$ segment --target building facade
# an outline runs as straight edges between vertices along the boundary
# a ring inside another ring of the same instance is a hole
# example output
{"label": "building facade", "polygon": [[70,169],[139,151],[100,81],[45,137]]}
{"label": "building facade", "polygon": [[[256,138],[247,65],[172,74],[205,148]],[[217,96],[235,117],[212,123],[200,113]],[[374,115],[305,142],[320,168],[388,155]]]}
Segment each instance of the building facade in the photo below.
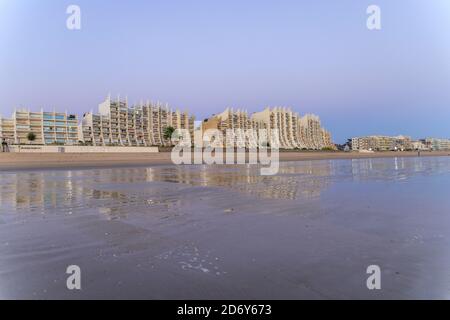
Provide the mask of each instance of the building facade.
{"label": "building facade", "polygon": [[[207,133],[207,130],[216,130],[220,131],[221,135],[220,137],[214,137],[215,140],[211,142],[211,145],[218,147],[222,146],[231,147],[237,146],[238,147],[257,147],[259,129],[264,129],[266,128],[265,124],[249,117],[247,112],[242,110],[233,111],[235,110],[228,108],[225,111],[217,115],[214,115],[210,118],[205,120],[202,124],[202,128],[203,132]],[[229,136],[229,130],[237,134],[235,135]]]}
{"label": "building facade", "polygon": [[[42,110],[39,112],[31,112],[27,110],[16,110],[10,119],[0,118],[0,138],[4,138],[9,144],[31,144],[50,145],[54,144],[63,145],[76,145],[78,142],[78,120],[77,115],[57,112],[46,112]],[[34,140],[29,140],[30,133],[34,134]]]}
{"label": "building facade", "polygon": [[4,118],[0,116],[0,139],[1,141],[5,140],[8,144],[13,144],[15,140],[15,129],[14,120],[12,119]]}
{"label": "building facade", "polygon": [[[16,110],[11,118],[0,118],[0,138],[5,140],[10,144],[68,145],[117,146],[169,146],[175,142],[166,137],[164,133],[168,127],[188,130],[192,143],[194,139],[194,117],[185,112],[170,109],[168,105],[147,102],[129,106],[127,99],[123,100],[119,97],[115,100],[108,98],[98,105],[98,113],[90,112],[84,114],[80,124],[75,114],[41,111],[36,113],[25,110]],[[335,148],[330,133],[322,127],[319,117],[308,113],[302,117],[288,108],[276,107],[265,109],[250,115],[244,110],[234,110],[229,108],[221,113],[203,121],[201,127],[203,131],[210,129],[218,129],[222,134],[222,141],[214,141],[217,146],[257,147],[261,130],[266,130],[269,138],[278,132],[279,147],[283,149],[303,149],[320,150],[326,148]],[[237,135],[227,136],[227,129],[239,131]],[[34,134],[34,141],[29,141],[30,133]]]}
{"label": "building facade", "polygon": [[[258,134],[259,130],[263,129],[267,130],[268,136],[273,136],[273,134],[278,133],[279,141],[279,147],[282,149],[305,149],[320,150],[324,148],[334,148],[330,133],[322,128],[319,117],[314,115],[308,114],[303,117],[300,116],[289,108],[276,107],[274,108],[267,108],[262,111],[253,113],[250,117],[245,111],[239,110],[235,112],[231,109],[227,109],[222,113],[205,120],[202,126],[203,130],[210,129],[218,129],[223,132],[224,137],[226,129],[241,129],[245,130],[252,129]],[[225,145],[229,146],[229,142],[225,141]]]}
{"label": "building facade", "polygon": [[170,139],[165,139],[164,134],[166,128],[171,127],[175,129],[188,129],[192,140],[194,131],[194,117],[189,117],[188,112],[173,111],[166,105],[148,103],[141,103],[129,108],[127,100],[123,101],[119,98],[114,101],[109,97],[99,105],[99,113],[95,114],[91,112],[84,115],[79,130],[81,141],[85,144],[99,146],[117,145],[120,146],[168,146],[172,143]]}
{"label": "building facade", "polygon": [[426,147],[431,150],[436,151],[445,151],[450,150],[450,139],[449,139],[428,138],[423,141]]}
{"label": "building facade", "polygon": [[411,138],[406,136],[389,136],[373,135],[375,136],[356,137],[352,138],[352,149],[356,151],[362,150],[381,151],[413,150],[414,147]]}

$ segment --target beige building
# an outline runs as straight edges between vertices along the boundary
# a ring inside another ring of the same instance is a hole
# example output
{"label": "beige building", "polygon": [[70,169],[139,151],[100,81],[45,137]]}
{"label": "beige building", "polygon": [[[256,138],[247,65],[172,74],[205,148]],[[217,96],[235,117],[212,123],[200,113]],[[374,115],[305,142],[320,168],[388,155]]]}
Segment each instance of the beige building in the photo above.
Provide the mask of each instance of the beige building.
{"label": "beige building", "polygon": [[252,119],[253,119],[260,123],[263,123],[268,131],[269,136],[273,135],[274,130],[278,130],[280,148],[285,149],[290,149],[298,147],[296,143],[298,120],[298,115],[290,110],[286,108],[277,107],[275,108],[267,108],[260,112],[256,112],[252,114]]}
{"label": "beige building", "polygon": [[208,129],[218,129],[224,132],[227,129],[255,129],[257,133],[261,129],[266,129],[270,137],[277,131],[279,135],[280,148],[285,149],[312,149],[319,150],[327,147],[334,148],[334,145],[331,140],[331,133],[322,128],[319,117],[309,114],[301,117],[289,108],[275,107],[277,108],[267,108],[260,112],[253,113],[249,118],[248,113],[239,110],[235,112],[231,109],[227,109],[222,113],[205,120],[202,126],[203,130]]}
{"label": "beige building", "polygon": [[[232,147],[236,145],[240,147],[257,147],[258,130],[267,127],[262,123],[250,118],[247,112],[242,110],[233,111],[235,110],[228,108],[225,111],[217,115],[214,115],[210,118],[205,120],[202,124],[202,129],[204,133],[209,129],[218,129],[222,134],[222,140],[218,137],[216,137],[217,140],[213,141],[211,145],[218,146],[223,146]],[[227,135],[227,130],[235,130],[240,128],[242,135],[233,137]]]}
{"label": "beige building", "polygon": [[115,145],[122,146],[170,146],[170,139],[164,139],[164,132],[168,126],[176,129],[188,129],[193,140],[194,122],[194,117],[189,117],[188,112],[173,111],[166,105],[148,103],[129,107],[127,100],[123,101],[119,98],[113,102],[109,96],[105,101],[99,104],[99,114],[94,114],[91,112],[84,115],[81,123],[79,129],[81,140],[86,144],[91,144],[97,146]]}
{"label": "beige building", "polygon": [[[0,137],[6,139],[11,144],[31,144],[49,145],[53,144],[68,145],[74,145],[78,143],[78,120],[76,115],[57,112],[46,112],[42,110],[39,112],[33,112],[26,110],[16,110],[13,114],[11,119],[0,118]],[[34,133],[35,138],[34,141],[29,141],[28,137],[30,133]]]}
{"label": "beige building", "polygon": [[300,148],[305,149],[320,150],[324,148],[334,148],[334,145],[331,140],[331,133],[326,130],[322,128],[320,120],[318,116],[312,114],[308,114],[299,119],[299,138]]}
{"label": "beige building", "polygon": [[426,138],[428,139],[425,139],[425,145],[430,149],[436,151],[441,151],[450,150],[450,139]]}
{"label": "beige building", "polygon": [[12,119],[4,118],[0,116],[0,141],[4,140],[10,144],[14,143],[15,139],[15,129],[14,120]]}
{"label": "beige building", "polygon": [[413,150],[413,144],[411,138],[406,136],[398,136],[390,137],[392,136],[387,136],[373,135],[375,136],[356,137],[352,139],[352,149],[357,151],[361,150],[384,151],[409,150]]}
{"label": "beige building", "polygon": [[321,126],[320,120],[318,116],[311,114],[307,114],[302,117],[297,113],[292,111],[290,108],[267,108],[263,111],[252,114],[252,118],[267,124],[270,130],[277,129],[280,136],[280,148],[289,149],[301,149],[320,150],[324,148],[336,148],[332,142],[331,134]]}
{"label": "beige building", "polygon": [[424,151],[426,150],[430,150],[429,146],[428,148],[425,142],[420,140],[418,141],[412,141],[412,146],[413,150],[420,150]]}

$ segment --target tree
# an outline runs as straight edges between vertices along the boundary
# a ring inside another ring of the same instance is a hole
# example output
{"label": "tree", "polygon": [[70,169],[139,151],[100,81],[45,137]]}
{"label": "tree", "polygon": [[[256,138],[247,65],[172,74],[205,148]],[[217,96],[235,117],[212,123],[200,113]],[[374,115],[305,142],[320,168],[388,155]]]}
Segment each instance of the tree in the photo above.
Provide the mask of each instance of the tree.
{"label": "tree", "polygon": [[27,134],[27,138],[30,143],[36,140],[36,134],[32,132],[30,132]]}
{"label": "tree", "polygon": [[165,139],[170,141],[170,145],[172,145],[172,136],[175,131],[175,129],[173,127],[169,126],[164,129],[164,135],[163,133],[164,139]]}

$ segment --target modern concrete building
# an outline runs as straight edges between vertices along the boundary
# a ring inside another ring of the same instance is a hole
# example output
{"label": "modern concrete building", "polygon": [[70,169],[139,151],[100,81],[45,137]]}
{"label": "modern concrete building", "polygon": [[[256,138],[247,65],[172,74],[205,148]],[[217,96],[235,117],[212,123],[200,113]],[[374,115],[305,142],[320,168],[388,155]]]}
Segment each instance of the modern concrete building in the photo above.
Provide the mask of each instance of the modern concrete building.
{"label": "modern concrete building", "polygon": [[307,114],[302,117],[297,113],[288,108],[275,107],[277,108],[267,108],[261,112],[253,113],[252,118],[265,123],[270,130],[277,129],[280,136],[280,147],[286,149],[297,149],[320,150],[327,148],[336,148],[332,142],[331,134],[321,126],[320,120],[318,116],[311,114]]}
{"label": "modern concrete building", "polygon": [[[4,139],[10,144],[63,145],[73,145],[82,144],[96,146],[167,146],[171,144],[170,139],[165,139],[164,132],[167,127],[172,127],[176,129],[188,129],[193,140],[194,129],[194,117],[189,117],[188,112],[172,111],[165,105],[147,103],[129,107],[127,101],[116,100],[112,101],[109,97],[99,105],[99,111],[96,115],[92,112],[85,113],[79,125],[77,115],[57,112],[47,112],[42,110],[38,112],[31,112],[27,110],[18,110],[14,112],[11,118],[0,117],[0,139]],[[34,140],[30,142],[28,138],[30,133],[34,133]]]}
{"label": "modern concrete building", "polygon": [[14,120],[12,119],[4,118],[0,116],[0,141],[3,141],[3,139],[9,144],[13,144],[15,140],[15,129]]}
{"label": "modern concrete building", "polygon": [[[16,110],[13,114],[11,119],[0,118],[0,138],[5,138],[9,144],[31,144],[50,145],[54,144],[63,145],[76,145],[78,142],[78,120],[76,115],[57,112],[46,112],[42,110],[39,112],[31,112],[28,110]],[[30,133],[33,133],[35,138],[33,141],[29,141],[28,137]]]}
{"label": "modern concrete building", "polygon": [[[90,112],[84,114],[81,123],[78,123],[77,116],[73,114],[46,111],[34,112],[23,110],[15,111],[11,119],[0,118],[0,138],[5,139],[10,144],[63,145],[112,146],[168,146],[174,143],[169,139],[165,139],[164,134],[166,128],[171,127],[175,129],[188,129],[193,143],[194,135],[194,116],[189,116],[187,112],[173,111],[166,105],[148,102],[129,106],[127,99],[123,100],[118,97],[115,101],[109,97],[98,105],[98,113]],[[328,147],[333,148],[331,134],[322,127],[318,116],[308,114],[302,117],[297,113],[288,108],[267,108],[250,116],[243,110],[226,109],[225,111],[202,122],[202,130],[217,129],[223,134],[223,141],[215,141],[216,145],[234,146],[236,141],[238,147],[257,147],[260,130],[265,129],[270,137],[276,130],[279,134],[280,149],[311,149],[318,150]],[[243,134],[227,138],[227,129],[240,129]],[[29,133],[34,133],[34,141],[28,141]]]}
{"label": "modern concrete building", "polygon": [[285,149],[292,149],[298,147],[297,141],[298,133],[298,114],[294,113],[289,109],[280,107],[273,108],[267,108],[260,112],[256,112],[252,114],[252,119],[253,119],[260,123],[263,123],[267,130],[268,130],[269,136],[272,136],[274,130],[278,130],[279,138],[280,148]]}
{"label": "modern concrete building", "polygon": [[430,150],[429,146],[428,148],[424,140],[419,140],[417,141],[412,141],[412,146],[413,150],[420,150],[424,151],[426,150]]}
{"label": "modern concrete building", "polygon": [[389,136],[373,135],[375,136],[371,136],[359,137],[352,138],[352,149],[356,151],[363,150],[380,151],[413,150],[413,146],[411,138],[403,135],[393,137]]}
{"label": "modern concrete building", "polygon": [[194,129],[194,117],[189,117],[188,112],[173,111],[166,105],[147,103],[143,103],[130,107],[127,100],[123,101],[118,98],[114,102],[109,96],[105,101],[99,104],[99,113],[97,114],[90,112],[84,115],[79,128],[80,136],[84,144],[99,146],[115,145],[120,146],[169,146],[171,142],[164,137],[164,131],[169,127],[176,129],[185,129],[189,130],[192,140]]}
{"label": "modern concrete building", "polygon": [[253,129],[257,132],[261,129],[266,129],[270,137],[275,131],[278,131],[279,137],[280,148],[285,149],[309,149],[320,150],[327,147],[334,148],[334,145],[331,140],[331,134],[321,127],[320,118],[314,115],[308,114],[303,117],[300,116],[289,108],[278,107],[274,108],[267,108],[262,111],[254,113],[249,117],[247,112],[239,110],[235,112],[231,109],[227,109],[222,113],[205,120],[203,124],[203,130],[208,129],[217,129],[224,131],[227,129]]}
{"label": "modern concrete building", "polygon": [[324,148],[335,148],[331,138],[331,133],[326,130],[322,128],[320,120],[318,116],[312,114],[308,114],[299,119],[299,130],[300,134],[299,137],[300,144],[300,148],[307,149],[320,150]]}
{"label": "modern concrete building", "polygon": [[424,139],[424,143],[427,147],[429,149],[436,151],[443,151],[450,150],[450,139],[429,138],[428,138],[426,139]]}
{"label": "modern concrete building", "polygon": [[[222,134],[222,140],[218,139],[212,142],[212,145],[217,147],[221,146],[232,147],[236,146],[241,147],[257,147],[258,137],[258,130],[266,127],[264,123],[251,119],[246,111],[240,110],[234,111],[233,109],[227,108],[225,111],[208,119],[205,119],[201,126],[204,133],[209,129],[218,129]],[[237,129],[241,130],[242,135],[234,137],[227,136],[227,130],[235,130]]]}

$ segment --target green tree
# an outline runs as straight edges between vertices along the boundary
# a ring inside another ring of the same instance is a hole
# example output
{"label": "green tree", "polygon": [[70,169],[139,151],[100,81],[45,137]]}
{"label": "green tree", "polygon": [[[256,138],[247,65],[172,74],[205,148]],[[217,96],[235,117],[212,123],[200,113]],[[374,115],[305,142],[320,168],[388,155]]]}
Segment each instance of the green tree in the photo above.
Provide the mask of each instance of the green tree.
{"label": "green tree", "polygon": [[164,135],[163,133],[164,139],[165,139],[170,141],[170,145],[172,145],[172,136],[175,131],[175,128],[174,128],[170,126],[164,129]]}
{"label": "green tree", "polygon": [[27,134],[27,138],[30,143],[31,143],[36,140],[36,134],[32,132],[30,132]]}

